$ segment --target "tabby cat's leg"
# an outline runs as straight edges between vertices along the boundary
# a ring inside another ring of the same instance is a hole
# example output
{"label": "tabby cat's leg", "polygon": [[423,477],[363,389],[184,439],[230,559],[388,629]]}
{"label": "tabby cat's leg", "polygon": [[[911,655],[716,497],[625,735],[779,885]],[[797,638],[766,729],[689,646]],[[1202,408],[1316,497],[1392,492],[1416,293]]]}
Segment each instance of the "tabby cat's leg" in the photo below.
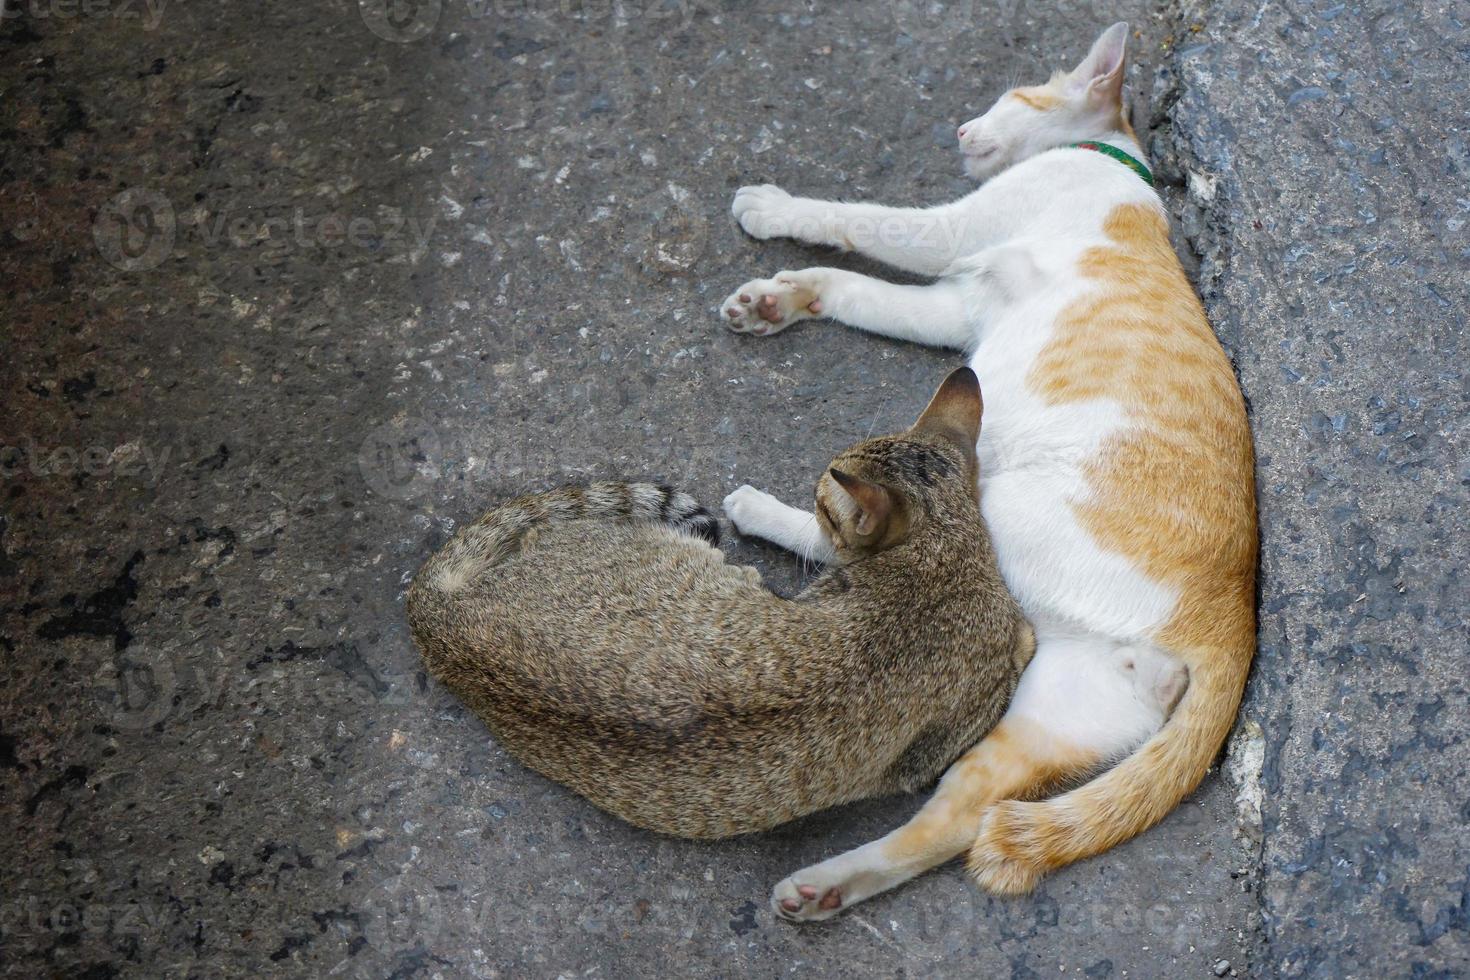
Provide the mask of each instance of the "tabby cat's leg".
{"label": "tabby cat's leg", "polygon": [[966,207],[958,202],[931,208],[899,208],[867,203],[828,201],[793,196],[773,184],[740,187],[732,203],[732,213],[744,231],[758,239],[785,237],[808,243],[854,250],[893,267],[918,274],[938,276],[956,258],[984,245],[980,232],[988,230],[985,223],[973,220]]}
{"label": "tabby cat's leg", "polygon": [[777,273],[774,278],[748,281],[728,297],[722,305],[722,312],[730,329],[762,335],[773,334],[798,321],[818,317],[828,317],[869,332],[928,345],[962,349],[973,341],[973,331],[968,319],[964,288],[960,283],[944,280],[928,285],[900,285],[844,270],[820,267]]}
{"label": "tabby cat's leg", "polygon": [[[1084,775],[1131,750],[1161,727],[1183,684],[1159,684],[1159,665],[1148,663],[1148,675],[1140,684],[1138,652],[1108,642],[1074,638],[1042,638],[1001,723],[947,771],[934,795],[908,824],[876,841],[803,870],[778,883],[771,898],[775,913],[798,922],[826,919],[849,906],[895,886],[968,850],[979,832],[988,807],[1001,800],[1033,798]],[[1176,679],[1182,676],[1182,666],[1174,664]]]}
{"label": "tabby cat's leg", "polygon": [[834,557],[833,548],[814,514],[784,504],[771,495],[744,484],[727,496],[723,503],[724,511],[741,534],[760,537],[816,562],[827,563]]}

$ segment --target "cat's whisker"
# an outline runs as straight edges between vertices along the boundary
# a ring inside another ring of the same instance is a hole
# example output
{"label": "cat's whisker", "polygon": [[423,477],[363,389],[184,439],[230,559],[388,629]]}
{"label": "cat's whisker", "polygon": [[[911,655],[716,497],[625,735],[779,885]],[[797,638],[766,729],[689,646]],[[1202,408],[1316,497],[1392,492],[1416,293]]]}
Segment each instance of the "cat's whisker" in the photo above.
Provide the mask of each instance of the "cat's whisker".
{"label": "cat's whisker", "polygon": [[818,567],[819,563],[814,559],[813,555],[817,542],[817,536],[808,532],[815,527],[817,523],[816,517],[813,513],[802,526],[802,550],[800,554],[801,560],[802,574],[805,575]]}

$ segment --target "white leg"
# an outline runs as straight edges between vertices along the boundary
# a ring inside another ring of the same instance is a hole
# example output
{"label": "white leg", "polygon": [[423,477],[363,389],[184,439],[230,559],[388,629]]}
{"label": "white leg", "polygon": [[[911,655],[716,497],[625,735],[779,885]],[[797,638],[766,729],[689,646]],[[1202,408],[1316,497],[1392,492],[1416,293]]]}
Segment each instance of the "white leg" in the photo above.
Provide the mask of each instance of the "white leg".
{"label": "white leg", "polygon": [[728,326],[737,331],[767,336],[803,319],[825,316],[869,332],[928,345],[964,349],[974,340],[962,283],[944,280],[928,285],[899,285],[841,269],[821,268],[781,272],[771,279],[753,280],[739,287],[721,306]]}
{"label": "white leg", "polygon": [[805,869],[777,884],[771,902],[776,914],[795,921],[821,921],[862,900],[889,889],[965,852],[974,843],[987,808],[996,801],[1040,796],[1128,752],[1160,728],[1183,688],[1183,666],[1153,651],[1117,647],[1109,642],[1072,638],[1042,638],[1001,723],[947,771],[934,795],[909,823],[878,840]]}
{"label": "white leg", "polygon": [[726,497],[723,503],[724,511],[741,534],[764,538],[809,560],[825,564],[834,559],[835,553],[814,514],[784,504],[771,495],[743,484]]}
{"label": "white leg", "polygon": [[794,197],[774,185],[743,186],[736,194],[731,211],[743,230],[760,240],[786,236],[807,243],[854,250],[896,268],[922,275],[938,275],[956,259],[989,243],[963,201],[928,209],[886,207],[874,204],[840,202]]}

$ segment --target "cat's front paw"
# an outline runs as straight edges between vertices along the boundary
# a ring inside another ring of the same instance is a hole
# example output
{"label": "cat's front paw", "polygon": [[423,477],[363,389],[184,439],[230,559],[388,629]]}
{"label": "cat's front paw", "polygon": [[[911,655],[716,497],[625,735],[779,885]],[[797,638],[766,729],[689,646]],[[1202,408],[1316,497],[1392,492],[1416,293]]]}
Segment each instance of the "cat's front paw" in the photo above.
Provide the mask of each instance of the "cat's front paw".
{"label": "cat's front paw", "polygon": [[771,503],[777,503],[774,497],[749,485],[742,485],[727,495],[722,504],[725,515],[742,535],[756,534],[763,525],[763,515],[769,511]]}
{"label": "cat's front paw", "polygon": [[751,236],[762,240],[779,237],[797,237],[791,195],[775,185],[766,184],[742,187],[737,191],[732,204],[732,214],[743,230]]}
{"label": "cat's front paw", "polygon": [[783,272],[771,279],[752,280],[743,285],[728,297],[721,306],[727,324],[733,331],[763,336],[774,334],[799,321],[822,315],[823,307],[818,284],[811,276],[798,272]]}

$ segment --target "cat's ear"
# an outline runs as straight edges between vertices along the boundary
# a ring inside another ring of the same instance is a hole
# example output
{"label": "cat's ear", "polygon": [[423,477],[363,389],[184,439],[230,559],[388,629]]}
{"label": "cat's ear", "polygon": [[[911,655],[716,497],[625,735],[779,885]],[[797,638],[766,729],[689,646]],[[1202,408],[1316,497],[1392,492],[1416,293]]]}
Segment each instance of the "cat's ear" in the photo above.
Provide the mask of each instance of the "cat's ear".
{"label": "cat's ear", "polygon": [[968,367],[962,367],[951,373],[942,384],[914,425],[911,431],[944,437],[967,454],[974,454],[980,430],[983,407],[983,401],[977,375]]}
{"label": "cat's ear", "polygon": [[855,525],[858,536],[871,537],[883,531],[893,510],[894,502],[891,492],[879,485],[848,474],[834,467],[829,469],[829,473],[842,490],[851,498],[858,508]]}
{"label": "cat's ear", "polygon": [[1068,84],[1069,88],[1076,93],[1086,93],[1089,99],[1101,102],[1120,101],[1124,71],[1128,24],[1120,21],[1104,31],[1094,43],[1088,54],[1070,74]]}

